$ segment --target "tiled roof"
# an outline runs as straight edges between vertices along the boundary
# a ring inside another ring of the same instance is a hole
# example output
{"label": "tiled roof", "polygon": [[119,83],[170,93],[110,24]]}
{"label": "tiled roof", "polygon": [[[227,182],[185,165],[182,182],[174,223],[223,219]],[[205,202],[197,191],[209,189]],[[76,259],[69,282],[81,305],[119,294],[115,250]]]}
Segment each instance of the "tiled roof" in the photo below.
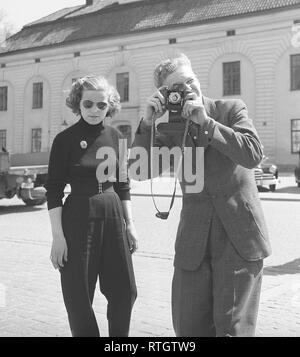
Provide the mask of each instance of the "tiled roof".
{"label": "tiled roof", "polygon": [[66,8],[56,11],[56,12],[42,18],[26,25],[25,27],[31,26],[39,24],[53,21],[57,20],[62,19],[73,12],[79,12],[77,11],[83,7],[79,5],[80,6],[77,6]]}
{"label": "tiled roof", "polygon": [[94,0],[92,5],[87,6],[85,5],[80,5],[68,8],[63,9],[56,12],[40,19],[32,23],[25,25],[28,26],[35,25],[37,24],[54,21],[60,19],[58,18],[64,19],[77,16],[86,15],[92,13],[94,13],[112,4],[117,2],[117,0]]}
{"label": "tiled roof", "polygon": [[53,45],[60,45],[75,41],[116,36],[150,30],[161,29],[165,27],[204,23],[208,21],[215,21],[234,16],[251,15],[262,12],[294,8],[300,8],[300,0],[144,0],[132,2],[125,4],[120,4],[115,0],[96,0],[93,5],[88,6],[84,5],[61,10],[23,27],[23,29],[8,39],[5,44],[1,46],[0,55],[9,52],[24,50]]}

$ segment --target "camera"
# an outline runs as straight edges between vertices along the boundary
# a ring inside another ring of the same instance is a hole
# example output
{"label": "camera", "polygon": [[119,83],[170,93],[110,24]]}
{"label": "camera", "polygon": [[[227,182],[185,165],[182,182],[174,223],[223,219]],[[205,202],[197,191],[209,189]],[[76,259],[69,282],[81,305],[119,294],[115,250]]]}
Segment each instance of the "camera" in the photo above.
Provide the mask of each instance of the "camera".
{"label": "camera", "polygon": [[166,108],[169,112],[169,122],[179,122],[182,120],[181,115],[182,110],[184,105],[184,99],[186,94],[185,91],[181,90],[180,87],[176,87],[172,89],[168,89],[167,87],[162,87],[160,90],[165,99],[165,102]]}
{"label": "camera", "polygon": [[167,87],[163,87],[159,89],[159,90],[165,99],[165,106],[168,111],[169,115],[168,123],[160,123],[157,127],[158,131],[164,134],[173,136],[177,136],[183,133],[185,129],[186,121],[182,117],[182,111],[185,101],[185,99],[188,93],[192,93],[189,91],[184,89],[181,84],[173,86],[171,90]]}

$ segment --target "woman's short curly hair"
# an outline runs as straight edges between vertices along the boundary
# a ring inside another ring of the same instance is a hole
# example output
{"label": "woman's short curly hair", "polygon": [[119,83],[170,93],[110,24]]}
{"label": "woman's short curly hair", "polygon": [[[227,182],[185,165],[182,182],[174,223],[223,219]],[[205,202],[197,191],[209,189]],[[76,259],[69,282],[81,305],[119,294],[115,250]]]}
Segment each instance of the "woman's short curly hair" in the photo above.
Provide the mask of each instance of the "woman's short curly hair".
{"label": "woman's short curly hair", "polygon": [[175,57],[166,59],[161,61],[155,68],[153,76],[154,76],[154,83],[156,87],[157,88],[158,88],[162,87],[165,80],[168,76],[170,74],[174,72],[178,67],[182,65],[187,66],[191,68],[191,63],[187,56],[185,54],[181,53]]}
{"label": "woman's short curly hair", "polygon": [[120,100],[120,96],[116,89],[108,82],[106,78],[102,76],[98,76],[88,75],[89,76],[82,77],[76,80],[73,84],[70,92],[66,100],[66,105],[77,115],[81,115],[80,107],[80,103],[82,96],[83,90],[102,90],[106,92],[108,96],[109,109],[108,110],[107,115],[112,117],[119,113],[121,108]]}

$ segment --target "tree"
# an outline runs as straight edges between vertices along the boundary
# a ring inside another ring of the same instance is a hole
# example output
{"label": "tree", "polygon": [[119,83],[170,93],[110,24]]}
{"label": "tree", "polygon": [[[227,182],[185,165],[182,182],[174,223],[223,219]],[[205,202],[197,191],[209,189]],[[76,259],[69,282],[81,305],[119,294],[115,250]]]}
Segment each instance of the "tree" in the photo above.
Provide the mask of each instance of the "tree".
{"label": "tree", "polygon": [[0,9],[0,44],[15,33],[16,31],[16,30],[13,24],[8,21],[7,20],[7,16],[4,10],[2,9]]}

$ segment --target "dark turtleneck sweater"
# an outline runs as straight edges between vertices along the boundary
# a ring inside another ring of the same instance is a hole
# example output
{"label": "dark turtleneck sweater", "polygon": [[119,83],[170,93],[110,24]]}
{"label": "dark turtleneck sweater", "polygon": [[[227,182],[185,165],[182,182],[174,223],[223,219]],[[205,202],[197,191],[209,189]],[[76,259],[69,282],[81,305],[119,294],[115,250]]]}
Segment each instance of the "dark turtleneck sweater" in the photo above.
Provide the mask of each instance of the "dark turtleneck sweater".
{"label": "dark turtleneck sweater", "polygon": [[96,175],[97,166],[104,160],[96,159],[97,150],[102,147],[109,147],[113,149],[116,155],[117,160],[115,176],[117,181],[113,182],[103,182],[103,188],[113,185],[114,189],[119,196],[121,200],[130,200],[130,192],[129,179],[122,180],[126,182],[119,182],[118,156],[119,152],[119,139],[124,139],[121,133],[113,127],[103,125],[102,123],[94,125],[88,124],[82,117],[77,123],[59,133],[55,138],[52,145],[49,162],[48,173],[48,179],[46,184],[48,209],[62,206],[62,200],[64,196],[64,189],[66,184],[70,184],[72,190],[79,187],[84,191],[88,191],[97,193],[98,187],[98,181]]}

